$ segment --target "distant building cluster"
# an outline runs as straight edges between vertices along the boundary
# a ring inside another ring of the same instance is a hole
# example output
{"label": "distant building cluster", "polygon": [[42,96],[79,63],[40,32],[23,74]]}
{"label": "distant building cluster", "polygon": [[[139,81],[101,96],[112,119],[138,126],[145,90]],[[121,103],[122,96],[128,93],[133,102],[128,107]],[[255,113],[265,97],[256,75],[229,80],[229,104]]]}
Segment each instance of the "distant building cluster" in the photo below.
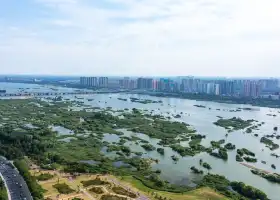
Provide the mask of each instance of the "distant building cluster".
{"label": "distant building cluster", "polygon": [[141,90],[161,92],[171,92],[196,93],[213,95],[236,96],[251,97],[255,98],[264,95],[276,94],[279,90],[279,81],[276,79],[205,79],[193,77],[160,78],[147,78],[143,77],[135,78],[126,77],[122,78],[94,77],[80,77],[80,84],[88,87],[101,88],[119,89],[132,90]]}

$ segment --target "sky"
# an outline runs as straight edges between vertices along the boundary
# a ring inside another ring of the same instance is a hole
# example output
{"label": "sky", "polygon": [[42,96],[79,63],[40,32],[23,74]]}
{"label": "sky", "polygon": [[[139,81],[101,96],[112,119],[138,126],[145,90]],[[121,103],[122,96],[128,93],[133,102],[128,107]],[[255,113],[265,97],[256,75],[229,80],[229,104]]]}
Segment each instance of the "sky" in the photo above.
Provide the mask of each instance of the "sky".
{"label": "sky", "polygon": [[274,0],[0,0],[0,74],[37,74],[60,75],[157,76],[182,76],[186,75],[207,76],[249,77],[253,76],[270,77],[280,77],[280,0]]}

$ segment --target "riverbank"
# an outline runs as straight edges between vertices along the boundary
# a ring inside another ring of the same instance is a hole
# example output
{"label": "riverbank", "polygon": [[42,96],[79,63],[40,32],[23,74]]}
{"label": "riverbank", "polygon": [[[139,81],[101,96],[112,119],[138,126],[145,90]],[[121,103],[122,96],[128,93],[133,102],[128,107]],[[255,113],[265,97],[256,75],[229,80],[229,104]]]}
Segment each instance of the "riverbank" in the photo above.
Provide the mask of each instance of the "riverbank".
{"label": "riverbank", "polygon": [[151,92],[131,91],[127,93],[138,94],[140,94],[154,96],[158,97],[175,98],[186,99],[200,101],[208,101],[220,103],[233,104],[243,104],[247,105],[263,107],[276,108],[280,108],[280,100],[275,100],[260,98],[255,98],[237,97],[229,96],[211,95],[207,94],[189,93],[171,93]]}
{"label": "riverbank", "polygon": [[110,89],[102,89],[85,87],[79,84],[75,84],[52,82],[22,82],[18,81],[12,83],[16,83],[31,84],[46,85],[58,87],[62,87],[80,89],[86,89],[96,91],[97,94],[118,93],[137,94],[148,95],[157,97],[176,98],[193,100],[200,101],[208,101],[220,103],[233,104],[243,104],[247,105],[264,107],[273,108],[280,108],[280,100],[274,100],[266,98],[255,98],[231,96],[214,95],[198,93],[186,93],[180,92],[172,93],[162,92],[148,91],[132,90],[114,89],[108,90]]}

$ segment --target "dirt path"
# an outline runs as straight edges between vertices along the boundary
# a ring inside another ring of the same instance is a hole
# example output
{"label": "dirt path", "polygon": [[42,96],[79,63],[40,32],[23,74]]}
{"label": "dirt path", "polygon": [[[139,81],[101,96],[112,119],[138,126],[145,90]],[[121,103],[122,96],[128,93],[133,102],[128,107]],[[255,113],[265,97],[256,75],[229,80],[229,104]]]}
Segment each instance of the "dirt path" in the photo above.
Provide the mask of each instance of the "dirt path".
{"label": "dirt path", "polygon": [[91,194],[86,191],[86,189],[82,189],[81,191],[90,199],[92,200],[96,200]]}
{"label": "dirt path", "polygon": [[273,172],[265,171],[267,170],[260,169],[248,164],[244,163],[240,163],[240,164],[249,168],[252,169],[260,171],[263,173],[268,174],[273,174]]}

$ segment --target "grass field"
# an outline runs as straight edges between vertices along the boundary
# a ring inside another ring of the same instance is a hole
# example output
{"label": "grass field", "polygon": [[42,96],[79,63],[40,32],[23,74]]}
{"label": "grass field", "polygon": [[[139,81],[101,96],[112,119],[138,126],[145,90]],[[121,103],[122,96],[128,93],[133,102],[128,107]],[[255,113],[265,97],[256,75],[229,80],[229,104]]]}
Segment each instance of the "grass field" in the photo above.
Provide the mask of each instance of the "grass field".
{"label": "grass field", "polygon": [[[76,178],[72,179],[68,177],[64,177],[63,174],[57,173],[53,171],[41,170],[39,173],[38,170],[30,170],[31,174],[34,175],[39,175],[42,173],[48,173],[56,175],[51,179],[46,181],[39,181],[39,183],[46,191],[44,194],[45,197],[48,197],[55,200],[58,194],[60,199],[73,199],[69,197],[74,197],[76,196],[84,200],[89,200],[92,199],[88,197],[88,196],[81,193],[79,193],[75,192],[80,190],[78,188],[82,186],[81,181],[91,180],[96,178],[96,176],[92,175],[85,175],[77,176]],[[53,186],[54,185],[58,183],[66,183],[72,189],[76,191],[68,195],[59,195],[59,193]]]}
{"label": "grass field", "polygon": [[204,188],[194,190],[183,194],[179,194],[154,190],[149,188],[144,185],[138,180],[130,176],[126,177],[119,177],[119,179],[125,186],[125,184],[137,189],[141,192],[152,198],[151,195],[153,192],[158,194],[160,196],[168,198],[166,199],[181,200],[229,200],[229,199],[211,189],[206,187]]}
{"label": "grass field", "polygon": [[[153,200],[155,199],[153,194],[158,194],[156,195],[165,198],[175,200],[229,200],[229,199],[209,188],[205,187],[181,194],[160,191],[151,189],[142,184],[139,180],[136,179],[131,176],[126,176],[122,177],[117,177],[122,187],[125,186],[131,188],[132,191],[138,192],[145,195],[149,198]],[[40,185],[46,190],[45,197],[48,197],[52,199],[56,199],[57,195],[59,195],[58,191],[52,186],[58,183],[65,183],[72,189],[76,191],[68,195],[60,195],[58,199],[62,200],[79,195],[79,197],[85,200],[89,200],[89,196],[82,193],[77,193],[82,187],[81,181],[93,180],[98,176],[94,175],[81,175],[74,178],[70,178],[70,177],[64,174],[52,171],[46,171],[46,170],[38,172],[37,170],[30,170],[32,175],[38,175],[41,173],[48,173],[56,175],[52,179],[45,181],[39,181]],[[103,180],[110,182],[110,179],[117,179],[113,176],[106,176]],[[90,192],[92,196],[97,200],[101,197],[97,195],[94,195]]]}

